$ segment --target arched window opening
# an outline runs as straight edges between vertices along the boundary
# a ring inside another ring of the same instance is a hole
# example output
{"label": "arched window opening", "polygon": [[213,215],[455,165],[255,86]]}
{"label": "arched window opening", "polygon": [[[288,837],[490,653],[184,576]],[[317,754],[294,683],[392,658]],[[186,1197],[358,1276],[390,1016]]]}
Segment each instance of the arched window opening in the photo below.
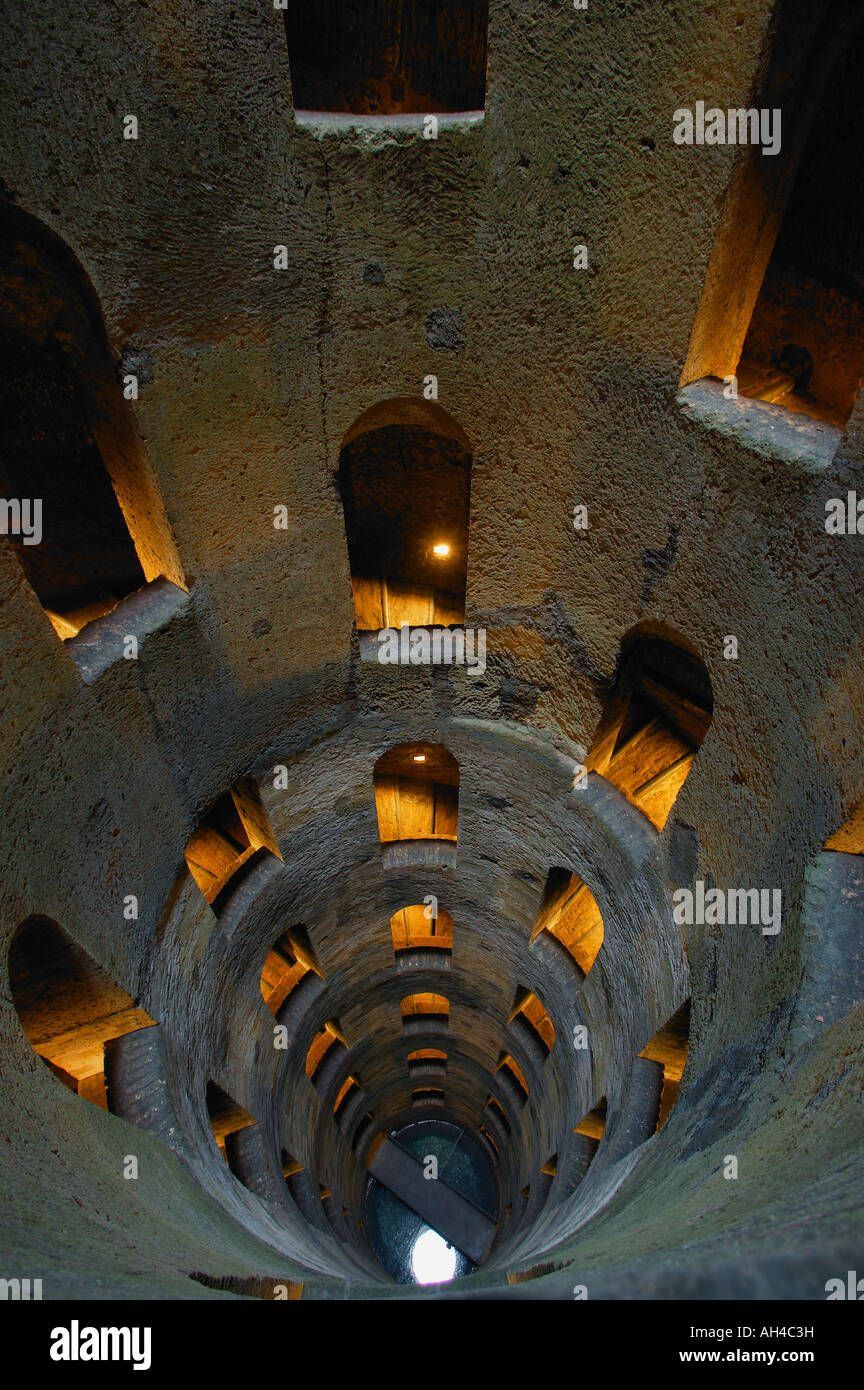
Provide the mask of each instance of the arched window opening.
{"label": "arched window opening", "polygon": [[555,1028],[545,1007],[535,994],[523,987],[517,990],[513,1006],[508,1018],[508,1024],[520,1017],[525,1020],[540,1043],[544,1052],[548,1054],[554,1045],[555,1039]]}
{"label": "arched window opening", "polygon": [[401,999],[401,1012],[403,1017],[421,1015],[449,1015],[449,1000],[442,995],[433,993],[416,993]]}
{"label": "arched window opening", "polygon": [[430,1087],[416,1089],[412,1093],[412,1105],[416,1107],[422,1107],[432,1105],[445,1106],[445,1094],[443,1089]]}
{"label": "arched window opening", "polygon": [[680,1081],[686,1063],[689,1035],[691,1007],[689,998],[667,1022],[639,1054],[641,1058],[661,1063],[663,1067],[663,1087],[661,1095],[657,1131],[662,1127],[677,1100]]}
{"label": "arched window opening", "polygon": [[453,920],[449,913],[439,907],[434,897],[424,904],[414,905],[401,909],[391,917],[390,921],[394,951],[398,956],[399,952],[409,950],[434,950],[451,951],[453,940]]}
{"label": "arched window opening", "polygon": [[578,876],[563,868],[554,868],[549,871],[543,899],[531,936],[531,942],[543,931],[548,931],[565,947],[583,974],[588,974],[603,943],[604,927],[599,907],[589,889]]}
{"label": "arched window opening", "polygon": [[333,1104],[333,1113],[335,1117],[343,1104],[349,1105],[357,1093],[361,1090],[361,1085],[357,1077],[349,1075],[345,1080],[339,1090]]}
{"label": "arched window opening", "polygon": [[437,1049],[428,1048],[412,1051],[407,1058],[408,1077],[412,1079],[419,1076],[441,1076],[446,1075],[447,1063],[447,1053]]}
{"label": "arched window opening", "polygon": [[381,844],[393,841],[435,839],[457,841],[459,769],[455,759],[447,750],[437,745],[416,743],[396,746],[381,756],[375,766],[373,778]]}
{"label": "arched window opening", "polygon": [[255,1119],[226,1092],[213,1081],[208,1079],[206,1090],[206,1106],[215,1141],[227,1165],[228,1163],[225,1142],[228,1135],[257,1124]]}
{"label": "arched window opening", "polygon": [[290,0],[285,20],[295,110],[379,115],[482,111],[485,101],[488,0],[365,0],[360,4],[337,0]]}
{"label": "arched window opening", "polygon": [[377,1132],[378,1127],[374,1117],[370,1112],[366,1112],[360,1120],[355,1129],[351,1142],[352,1152],[362,1161],[366,1150]]}
{"label": "arched window opening", "polygon": [[359,1089],[357,1081],[353,1076],[347,1076],[334,1099],[333,1110],[334,1114],[348,1094],[353,1089]]}
{"label": "arched window opening", "polygon": [[658,830],[662,830],[712,721],[713,701],[710,679],[701,658],[682,639],[672,640],[648,630],[638,630],[624,640],[613,692],[595,735],[585,766],[616,786],[634,806],[641,810]]}
{"label": "arched window opening", "polygon": [[[399,633],[401,646],[385,636],[403,628],[446,628],[464,624],[470,503],[471,449],[463,430],[439,406],[410,400],[388,402],[365,413],[349,433],[341,453],[339,475],[358,632],[383,634],[367,655],[383,662],[407,664],[447,664],[460,659],[456,637],[418,635],[410,650],[407,633]],[[466,661],[464,636],[461,661]]]}
{"label": "arched window opening", "polygon": [[521,1095],[521,1104],[525,1103],[530,1093],[528,1083],[523,1072],[513,1057],[508,1052],[502,1052],[496,1066],[496,1075],[507,1077],[510,1084],[511,1095]]}
{"label": "arched window opening", "polygon": [[864,264],[860,242],[861,194],[849,172],[856,165],[864,139],[864,112],[860,97],[860,75],[864,58],[864,34],[860,34],[838,62],[816,114],[749,326],[737,370],[739,392],[844,427],[864,380]]}
{"label": "arched window opening", "polygon": [[705,377],[736,378],[738,394],[768,402],[843,428],[864,380],[864,264],[860,249],[860,191],[849,171],[856,168],[864,135],[864,120],[859,91],[864,42],[861,17],[845,4],[826,5],[803,20],[800,5],[780,3],[772,30],[772,49],[764,65],[765,79],[751,111],[758,125],[760,110],[772,115],[778,137],[768,155],[762,154],[763,138],[748,147],[734,174],[694,328],[681,385]]}
{"label": "arched window opening", "polygon": [[575,1128],[573,1132],[598,1141],[602,1139],[605,1132],[607,1116],[607,1100],[605,1095],[592,1110],[586,1114]]}
{"label": "arched window opening", "polygon": [[424,1031],[428,1029],[444,1029],[448,1028],[450,1006],[449,1001],[444,995],[425,992],[410,995],[403,998],[400,1006],[403,1026],[403,1030],[410,1032]]}
{"label": "arched window opening", "polygon": [[496,1098],[491,1095],[486,1097],[484,1115],[490,1114],[494,1117],[494,1121],[500,1126],[504,1134],[509,1137],[511,1130],[510,1122],[503,1108]]}
{"label": "arched window opening", "polygon": [[4,422],[4,446],[0,460],[0,531],[7,534],[25,575],[57,632],[64,640],[76,636],[83,626],[113,610],[120,601],[160,576],[182,587],[182,573],[161,502],[115,372],[98,299],[86,275],[67,246],[38,220],[0,201],[0,415]]}
{"label": "arched window opening", "polygon": [[91,956],[55,923],[46,917],[32,916],[19,927],[9,948],[8,971],[12,997],[22,1028],[33,1049],[68,1088],[103,1109],[107,1109],[104,1054],[105,1043],[131,1032],[154,1025],[152,1020]]}
{"label": "arched window opening", "polygon": [[301,924],[283,934],[268,953],[263,966],[260,981],[261,993],[268,1008],[275,1016],[301,980],[311,972],[323,980],[324,976],[318,963],[307,932]]}
{"label": "arched window opening", "polygon": [[252,778],[243,778],[221,797],[204,817],[188,842],[185,857],[190,872],[207,900],[218,914],[219,906],[217,900],[240,869],[259,852],[270,853],[281,859],[281,854],[256,784]]}
{"label": "arched window opening", "polygon": [[339,1043],[343,1048],[348,1049],[349,1045],[341,1029],[338,1020],[328,1020],[315,1035],[308,1050],[305,1065],[306,1075],[311,1080],[315,1077],[327,1053],[333,1045]]}
{"label": "arched window opening", "polygon": [[[4,340],[0,352],[5,359],[0,374],[1,411],[11,425],[11,437],[0,461],[0,490],[4,499],[38,499],[36,516],[41,522],[41,537],[34,542],[9,527],[9,538],[26,577],[61,639],[74,637],[88,623],[112,611],[121,599],[145,586],[145,575],[87,420],[82,392],[61,352]],[[21,502],[25,522],[29,502]]]}

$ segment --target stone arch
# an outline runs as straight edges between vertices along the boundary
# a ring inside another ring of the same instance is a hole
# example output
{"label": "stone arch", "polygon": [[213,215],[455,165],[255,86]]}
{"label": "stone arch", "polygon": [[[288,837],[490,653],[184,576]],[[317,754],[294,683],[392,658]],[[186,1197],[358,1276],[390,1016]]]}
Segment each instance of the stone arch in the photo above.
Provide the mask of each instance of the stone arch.
{"label": "stone arch", "polygon": [[11,993],[21,1026],[35,1052],[67,1087],[103,1109],[107,1109],[104,1045],[135,1030],[151,1027],[154,1022],[144,1010],[136,1006],[131,996],[62,928],[48,917],[35,915],[26,919],[18,928],[9,946],[8,971]]}
{"label": "stone arch", "polygon": [[381,842],[432,840],[457,841],[459,766],[452,754],[441,745],[417,742],[396,745],[380,756],[375,765],[373,778]]}
{"label": "stone arch", "polygon": [[453,940],[453,919],[447,911],[439,907],[437,898],[430,894],[430,899],[423,903],[406,906],[392,915],[390,924],[397,969],[448,968],[452,956]]}
{"label": "stone arch", "polygon": [[299,925],[283,932],[268,952],[261,970],[260,982],[261,994],[270,1012],[277,1017],[295,990],[310,973],[322,981],[324,977],[306,928]]}
{"label": "stone arch", "polygon": [[662,830],[711,724],[713,712],[713,693],[709,674],[695,647],[685,637],[663,624],[649,621],[630,630],[622,641],[613,686],[586,760],[586,768],[603,776],[645,814],[658,830]]}
{"label": "stone arch", "polygon": [[545,1006],[537,994],[521,986],[516,992],[513,1005],[507,1020],[508,1026],[522,1041],[533,1060],[542,1066],[554,1046],[556,1035],[556,1030]]}
{"label": "stone arch", "polygon": [[343,508],[357,624],[360,632],[421,626],[449,626],[464,623],[467,575],[472,448],[463,430],[445,410],[432,401],[400,398],[378,404],[362,414],[348,431],[342,444],[338,476]]}
{"label": "stone arch", "polygon": [[[26,576],[59,635],[65,639],[151,581],[161,578],[185,589],[182,570],[155,479],[138,436],[111,353],[98,298],[85,272],[68,246],[42,222],[18,208],[0,202],[0,338],[3,344],[2,399],[7,444],[0,467],[0,486],[9,515],[4,524]],[[37,506],[40,540],[35,543],[35,516],[22,528],[10,504]],[[123,378],[141,384],[146,368],[131,361]]]}
{"label": "stone arch", "polygon": [[542,901],[531,935],[533,943],[542,932],[547,932],[564,946],[583,979],[589,972],[602,946],[604,933],[603,921],[599,906],[585,883],[575,874],[564,868],[554,867],[548,873]]}
{"label": "stone arch", "polygon": [[281,859],[281,854],[254,778],[241,778],[218,799],[201,819],[190,837],[185,852],[186,863],[192,877],[218,915],[228,890],[242,870],[268,854]]}
{"label": "stone arch", "polygon": [[744,148],[730,184],[680,384],[706,377],[736,377],[738,394],[772,403],[841,427],[846,424],[864,378],[864,282],[856,252],[861,200],[856,180],[849,178],[864,132],[857,82],[864,53],[864,20],[845,0],[837,0],[808,14],[801,5],[786,0],[777,9],[750,112],[782,113],[780,148],[765,157],[758,142]]}
{"label": "stone arch", "polygon": [[414,1033],[445,1031],[449,1025],[450,1003],[448,998],[442,994],[429,992],[420,992],[404,996],[400,1002],[403,1031]]}

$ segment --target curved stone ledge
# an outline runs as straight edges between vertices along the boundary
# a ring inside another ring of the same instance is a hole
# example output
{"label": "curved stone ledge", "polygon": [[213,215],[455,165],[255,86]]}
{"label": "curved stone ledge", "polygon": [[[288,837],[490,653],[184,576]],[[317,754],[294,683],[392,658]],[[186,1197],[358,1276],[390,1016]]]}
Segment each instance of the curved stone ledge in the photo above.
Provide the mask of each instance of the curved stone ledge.
{"label": "curved stone ledge", "polygon": [[823,850],[809,865],[801,918],[803,975],[792,1032],[795,1047],[831,1027],[853,1010],[864,1005],[864,855]]}
{"label": "curved stone ledge", "polygon": [[305,1031],[310,1013],[326,990],[326,982],[310,970],[300,979],[277,1012],[274,1019],[278,1025],[286,1028],[289,1041],[296,1038],[302,1030]]}
{"label": "curved stone ledge", "polygon": [[373,1140],[379,1131],[379,1127],[373,1117],[369,1116],[362,1121],[358,1126],[352,1140],[352,1149],[359,1163],[365,1163],[366,1154]]}
{"label": "curved stone ledge", "polygon": [[416,1078],[430,1077],[447,1078],[447,1065],[445,1061],[430,1058],[428,1059],[421,1059],[414,1062],[408,1061],[408,1075],[411,1082]]}
{"label": "curved stone ledge", "polygon": [[356,1126],[359,1116],[368,1107],[368,1098],[363,1088],[359,1086],[354,1087],[350,1095],[346,1097],[334,1116],[336,1123],[347,1139]]}
{"label": "curved stone ledge", "polygon": [[678,393],[677,402],[685,416],[704,427],[737,442],[757,456],[782,462],[789,467],[804,472],[822,472],[829,467],[843,436],[843,431],[835,426],[763,401],[742,396],[728,400],[724,395],[724,383],[717,379],[706,378],[687,385]]}
{"label": "curved stone ledge", "polygon": [[325,1104],[329,1094],[337,1090],[337,1079],[340,1085],[349,1068],[350,1053],[343,1043],[336,1038],[328,1048],[311,1078],[312,1084]]}
{"label": "curved stone ledge", "polygon": [[616,1106],[611,1104],[601,1148],[604,1163],[613,1164],[624,1158],[654,1134],[659,1114],[664,1072],[661,1063],[638,1057],[634,1061],[630,1076]]}
{"label": "curved stone ledge", "polygon": [[113,665],[123,662],[129,665],[128,638],[133,637],[138,645],[132,666],[143,657],[145,644],[152,635],[165,628],[190,606],[190,594],[166,578],[159,578],[120,601],[109,613],[85,625],[76,635],[66,641],[65,648],[75,663],[83,681],[91,685]]}
{"label": "curved stone ledge", "polygon": [[266,848],[259,848],[241,867],[213,901],[212,908],[219,921],[220,932],[230,936],[234,934],[243,923],[248,931],[250,923],[246,921],[248,914],[256,913],[259,917],[271,905],[264,901],[268,888],[273,892],[278,890],[278,882],[284,871],[282,862]]}
{"label": "curved stone ledge", "polygon": [[541,931],[530,944],[531,951],[537,958],[552,978],[563,972],[572,976],[574,987],[579,989],[586,978],[585,974],[562,942],[549,931]]}
{"label": "curved stone ledge", "polygon": [[451,970],[452,951],[445,948],[415,948],[409,947],[396,951],[396,968],[400,973],[416,971],[433,971],[437,970],[446,972]]}
{"label": "curved stone ledge", "polygon": [[108,1107],[114,1114],[154,1134],[178,1153],[184,1148],[179,1121],[174,1108],[168,1081],[168,1067],[158,1024],[109,1040],[104,1048],[106,1090]]}
{"label": "curved stone ledge", "polygon": [[584,1179],[599,1147],[599,1141],[589,1136],[573,1132],[567,1152],[562,1163],[559,1155],[559,1164],[557,1178],[559,1178],[562,1198],[570,1195]]}
{"label": "curved stone ledge", "polygon": [[404,1016],[402,1020],[403,1033],[414,1038],[421,1038],[427,1035],[433,1037],[447,1035],[449,1031],[449,1021],[447,1015],[423,1014],[425,1015]]}
{"label": "curved stone ledge", "polygon": [[443,839],[423,839],[386,842],[381,848],[382,862],[385,869],[392,870],[422,867],[453,868],[456,862],[456,841]]}
{"label": "curved stone ledge", "polygon": [[507,1025],[507,1031],[515,1042],[515,1049],[530,1060],[531,1066],[539,1072],[545,1065],[550,1055],[542,1040],[531,1025],[524,1018],[521,1014],[517,1014]]}
{"label": "curved stone ledge", "polygon": [[515,1114],[519,1113],[527,1103],[528,1099],[518,1082],[506,1066],[496,1070],[494,1081],[498,1088],[506,1100],[505,1109],[509,1109]]}
{"label": "curved stone ledge", "polygon": [[277,1205],[285,1205],[287,1197],[284,1181],[273,1167],[261,1128],[257,1123],[228,1134],[225,1138],[225,1148],[228,1164],[232,1172],[247,1189],[263,1199]]}

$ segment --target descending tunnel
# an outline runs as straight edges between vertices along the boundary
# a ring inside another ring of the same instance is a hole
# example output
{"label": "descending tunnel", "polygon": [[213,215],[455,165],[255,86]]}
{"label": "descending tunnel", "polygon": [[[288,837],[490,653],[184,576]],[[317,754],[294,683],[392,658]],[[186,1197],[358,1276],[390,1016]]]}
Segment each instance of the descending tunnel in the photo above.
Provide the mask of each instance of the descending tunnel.
{"label": "descending tunnel", "polygon": [[[0,390],[4,427],[0,610],[5,871],[0,879],[4,1278],[37,1280],[52,1299],[824,1299],[827,1282],[864,1265],[864,868],[864,664],[862,654],[864,263],[856,85],[863,30],[855,5],[751,0],[732,21],[710,0],[668,5],[382,0],[363,4],[78,5],[70,16],[12,0],[0,50]],[[783,110],[781,148],[672,138],[682,108]]]}

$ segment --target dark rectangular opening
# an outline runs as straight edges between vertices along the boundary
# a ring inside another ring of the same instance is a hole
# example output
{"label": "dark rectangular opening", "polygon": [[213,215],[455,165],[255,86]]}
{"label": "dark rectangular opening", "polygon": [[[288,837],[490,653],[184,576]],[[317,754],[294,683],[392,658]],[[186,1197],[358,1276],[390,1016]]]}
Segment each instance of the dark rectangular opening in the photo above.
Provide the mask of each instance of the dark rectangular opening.
{"label": "dark rectangular opening", "polygon": [[285,19],[295,110],[375,115],[480,111],[485,105],[488,0],[290,0]]}

